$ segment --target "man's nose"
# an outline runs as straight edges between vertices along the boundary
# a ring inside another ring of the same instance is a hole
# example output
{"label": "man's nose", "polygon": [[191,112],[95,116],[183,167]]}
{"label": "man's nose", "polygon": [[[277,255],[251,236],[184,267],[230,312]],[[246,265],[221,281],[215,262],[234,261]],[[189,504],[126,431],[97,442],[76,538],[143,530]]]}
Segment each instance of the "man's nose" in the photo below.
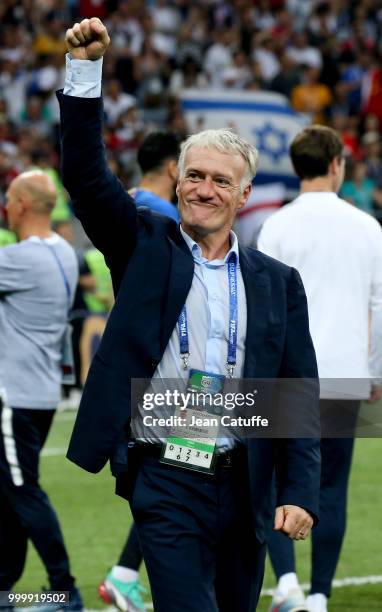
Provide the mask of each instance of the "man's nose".
{"label": "man's nose", "polygon": [[198,195],[200,198],[207,199],[212,198],[215,194],[214,184],[211,178],[212,177],[206,176],[198,183],[197,190]]}

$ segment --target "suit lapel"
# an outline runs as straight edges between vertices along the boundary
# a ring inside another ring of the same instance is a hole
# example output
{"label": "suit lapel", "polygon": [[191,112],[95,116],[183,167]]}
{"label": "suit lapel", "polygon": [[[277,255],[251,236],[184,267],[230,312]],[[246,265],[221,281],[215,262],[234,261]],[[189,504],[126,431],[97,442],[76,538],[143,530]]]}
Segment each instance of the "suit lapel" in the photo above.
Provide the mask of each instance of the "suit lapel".
{"label": "suit lapel", "polygon": [[260,352],[266,333],[268,324],[270,305],[270,282],[269,275],[260,258],[255,250],[244,248],[239,249],[239,256],[242,275],[246,293],[247,311],[247,325],[245,355],[244,368],[244,377],[254,378],[258,370],[257,366],[260,358]]}
{"label": "suit lapel", "polygon": [[186,301],[192,283],[194,270],[194,260],[186,243],[183,239],[178,228],[172,236],[167,238],[170,246],[170,269],[166,303],[164,312],[166,313],[163,323],[162,336],[162,350],[164,351],[174,328],[178,320],[182,308]]}

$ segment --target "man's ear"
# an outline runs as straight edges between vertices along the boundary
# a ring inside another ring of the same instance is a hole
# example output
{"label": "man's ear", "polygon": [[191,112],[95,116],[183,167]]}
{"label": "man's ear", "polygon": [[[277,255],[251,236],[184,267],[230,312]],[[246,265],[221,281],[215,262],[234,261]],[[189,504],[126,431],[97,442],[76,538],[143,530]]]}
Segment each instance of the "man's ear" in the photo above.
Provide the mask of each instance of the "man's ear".
{"label": "man's ear", "polygon": [[334,157],[329,164],[329,174],[335,176],[339,173],[341,164],[341,158],[337,157]]}
{"label": "man's ear", "polygon": [[247,201],[252,190],[252,185],[250,182],[245,188],[242,194],[241,195],[237,208],[238,210],[244,207]]}
{"label": "man's ear", "polygon": [[30,208],[29,202],[27,198],[26,198],[24,194],[20,194],[19,198],[18,196],[18,201],[19,211],[20,215],[24,215]]}
{"label": "man's ear", "polygon": [[167,171],[172,181],[175,182],[178,180],[178,166],[176,160],[169,160],[167,163]]}

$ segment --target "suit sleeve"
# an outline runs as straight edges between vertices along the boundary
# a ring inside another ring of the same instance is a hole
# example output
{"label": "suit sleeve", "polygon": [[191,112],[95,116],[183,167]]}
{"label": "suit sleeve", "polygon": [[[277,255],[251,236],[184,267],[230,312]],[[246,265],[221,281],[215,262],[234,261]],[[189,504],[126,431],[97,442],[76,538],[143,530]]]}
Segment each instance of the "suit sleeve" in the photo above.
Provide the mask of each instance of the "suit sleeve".
{"label": "suit sleeve", "polygon": [[[287,289],[287,325],[283,359],[279,376],[285,380],[284,390],[280,397],[283,418],[288,429],[288,437],[279,439],[277,443],[276,460],[277,506],[292,504],[306,509],[317,523],[319,507],[320,471],[321,462],[320,453],[320,437],[319,388],[317,367],[315,353],[309,330],[307,302],[302,281],[297,271],[292,268]],[[300,431],[309,431],[309,437],[300,437]]]}
{"label": "suit sleeve", "polygon": [[61,115],[61,155],[63,183],[70,195],[75,213],[82,223],[85,230],[91,241],[104,255],[109,267],[112,260],[125,258],[126,263],[135,246],[137,237],[137,213],[135,204],[118,179],[112,174],[107,165],[105,150],[102,137],[103,104],[101,98],[82,98],[65,95],[60,90],[57,94]]}

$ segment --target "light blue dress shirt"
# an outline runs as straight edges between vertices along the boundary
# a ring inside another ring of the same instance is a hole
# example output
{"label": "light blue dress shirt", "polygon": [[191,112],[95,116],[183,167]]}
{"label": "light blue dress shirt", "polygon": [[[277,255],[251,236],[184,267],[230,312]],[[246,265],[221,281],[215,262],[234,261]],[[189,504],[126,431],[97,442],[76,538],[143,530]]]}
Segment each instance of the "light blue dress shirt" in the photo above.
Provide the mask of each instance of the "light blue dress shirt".
{"label": "light blue dress shirt", "polygon": [[[180,227],[180,231],[194,258],[194,275],[191,287],[186,300],[190,353],[188,370],[183,369],[180,353],[178,326],[175,326],[163,356],[153,376],[163,382],[162,386],[157,379],[147,392],[165,393],[166,389],[176,387],[176,381],[182,381],[181,391],[184,391],[189,375],[189,368],[227,375],[226,367],[228,348],[229,302],[229,290],[227,264],[230,255],[233,251],[237,257],[238,319],[237,350],[237,361],[234,373],[234,378],[241,378],[243,375],[247,321],[247,313],[245,291],[238,255],[238,242],[234,231],[230,233],[231,247],[224,259],[208,260],[202,255],[201,247]],[[158,427],[151,429],[146,425],[144,430],[132,429],[135,436],[148,442],[159,442],[163,440]],[[223,452],[233,447],[235,441],[222,435],[217,442],[218,451]],[[142,419],[146,412],[139,406]],[[160,416],[154,412],[153,416]]]}

